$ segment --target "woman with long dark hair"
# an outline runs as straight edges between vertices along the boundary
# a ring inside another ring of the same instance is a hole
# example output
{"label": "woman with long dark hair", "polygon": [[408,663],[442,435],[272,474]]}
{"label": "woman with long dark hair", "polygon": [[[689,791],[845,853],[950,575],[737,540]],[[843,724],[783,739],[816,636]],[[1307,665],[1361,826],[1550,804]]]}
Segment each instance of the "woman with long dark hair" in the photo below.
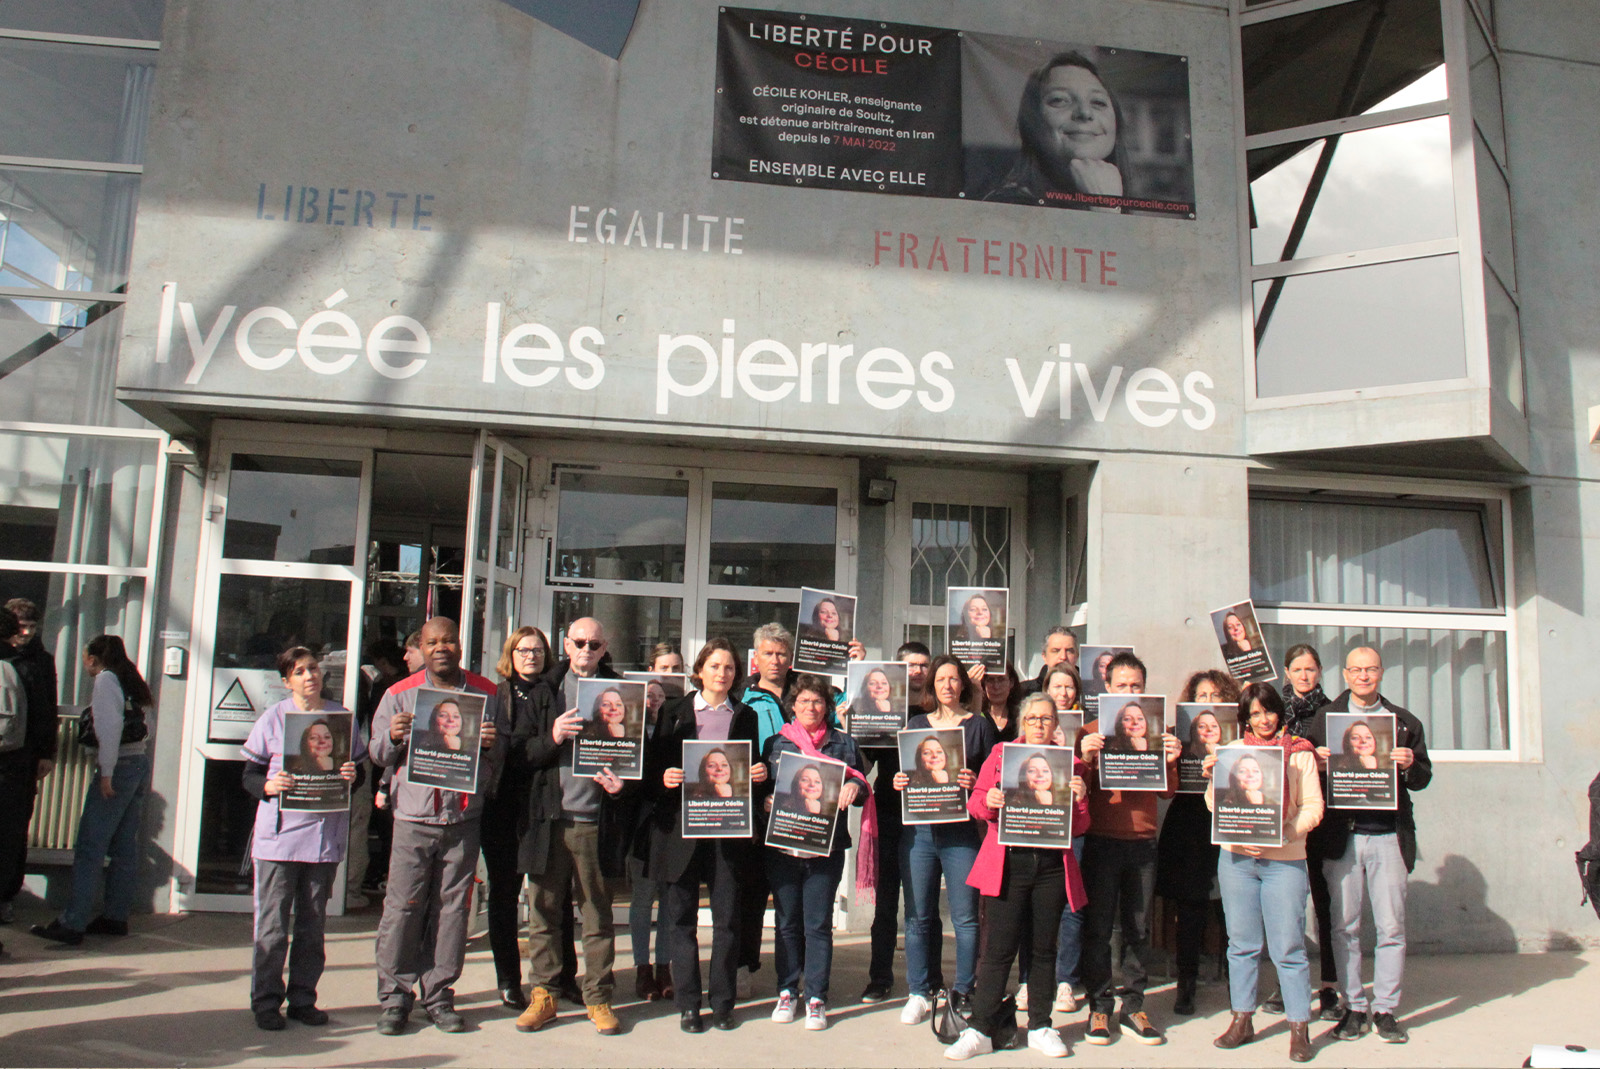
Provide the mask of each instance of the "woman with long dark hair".
{"label": "woman with long dark hair", "polygon": [[[127,653],[121,637],[101,634],[87,643],[82,664],[94,679],[91,713],[98,775],[89,783],[79,824],[68,904],[59,917],[46,925],[34,925],[33,934],[73,946],[81,943],[85,934],[126,935],[134,892],[143,801],[149,777],[146,715],[153,703],[151,691]],[[104,900],[100,914],[90,919],[104,866]]]}

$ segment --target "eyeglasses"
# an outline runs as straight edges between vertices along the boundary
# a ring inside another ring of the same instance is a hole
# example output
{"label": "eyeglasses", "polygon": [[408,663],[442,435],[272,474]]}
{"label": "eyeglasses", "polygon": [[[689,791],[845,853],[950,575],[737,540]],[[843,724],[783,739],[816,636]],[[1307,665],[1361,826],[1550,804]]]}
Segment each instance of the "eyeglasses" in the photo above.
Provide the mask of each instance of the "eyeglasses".
{"label": "eyeglasses", "polygon": [[1350,675],[1357,676],[1380,675],[1382,671],[1382,666],[1356,666],[1354,667],[1346,667],[1345,672]]}
{"label": "eyeglasses", "polygon": [[826,703],[821,699],[817,698],[800,698],[796,697],[792,703],[793,707],[798,708],[804,707],[811,708],[824,708]]}
{"label": "eyeglasses", "polygon": [[591,651],[598,651],[604,648],[605,644],[605,640],[581,640],[568,638],[568,641],[572,644],[575,649],[585,649]]}
{"label": "eyeglasses", "polygon": [[517,655],[530,656],[540,655],[544,654],[545,650],[544,646],[537,646],[533,647],[515,647],[512,652]]}
{"label": "eyeglasses", "polygon": [[1020,723],[1027,724],[1044,724],[1048,723],[1052,724],[1056,722],[1056,718],[1049,716],[1023,716]]}

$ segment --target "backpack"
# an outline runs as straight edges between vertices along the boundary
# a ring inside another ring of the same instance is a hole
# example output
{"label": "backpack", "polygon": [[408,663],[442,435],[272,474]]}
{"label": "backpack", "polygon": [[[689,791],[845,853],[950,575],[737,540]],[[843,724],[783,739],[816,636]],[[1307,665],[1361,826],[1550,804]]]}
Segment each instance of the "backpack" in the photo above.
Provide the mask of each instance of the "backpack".
{"label": "backpack", "polygon": [[9,660],[0,660],[0,753],[9,753],[22,749],[26,741],[27,715],[27,696],[21,678]]}

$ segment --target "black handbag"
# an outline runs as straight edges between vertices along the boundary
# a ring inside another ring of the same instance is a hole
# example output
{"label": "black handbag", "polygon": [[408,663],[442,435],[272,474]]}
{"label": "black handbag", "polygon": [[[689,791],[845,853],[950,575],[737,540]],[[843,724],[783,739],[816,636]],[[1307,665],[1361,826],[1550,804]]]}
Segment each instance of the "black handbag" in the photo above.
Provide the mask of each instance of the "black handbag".
{"label": "black handbag", "polygon": [[[963,1031],[971,1026],[969,1019],[955,1004],[948,989],[933,995],[930,1028],[943,1045],[953,1044]],[[1017,1006],[1014,995],[1006,995],[1001,1003],[991,1038],[994,1050],[1019,1049],[1027,1043],[1016,1023]]]}

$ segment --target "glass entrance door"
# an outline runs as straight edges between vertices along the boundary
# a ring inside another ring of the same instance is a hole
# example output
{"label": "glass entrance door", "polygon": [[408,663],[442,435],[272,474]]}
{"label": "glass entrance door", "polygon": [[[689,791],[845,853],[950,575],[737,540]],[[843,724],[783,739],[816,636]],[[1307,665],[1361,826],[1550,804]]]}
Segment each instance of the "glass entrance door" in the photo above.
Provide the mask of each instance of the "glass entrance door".
{"label": "glass entrance door", "polygon": [[467,542],[465,586],[471,592],[470,611],[463,613],[463,645],[469,670],[491,676],[507,635],[517,627],[521,598],[528,460],[526,455],[487,433],[480,433],[475,451]]}

